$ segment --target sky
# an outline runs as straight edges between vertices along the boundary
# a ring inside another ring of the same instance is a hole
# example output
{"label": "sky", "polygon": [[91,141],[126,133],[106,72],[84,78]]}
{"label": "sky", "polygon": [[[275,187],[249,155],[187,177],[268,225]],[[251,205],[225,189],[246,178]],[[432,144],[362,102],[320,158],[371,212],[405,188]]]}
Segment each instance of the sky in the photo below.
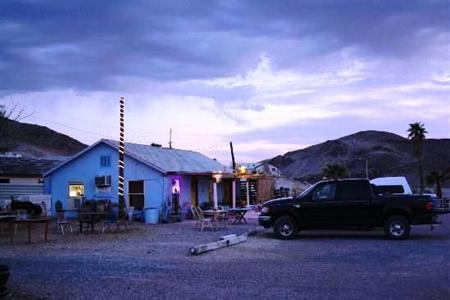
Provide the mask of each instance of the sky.
{"label": "sky", "polygon": [[224,163],[230,162],[229,142],[233,141],[237,162],[254,162],[364,130],[383,130],[406,136],[409,122],[424,122],[429,138],[450,138],[450,1],[378,0],[355,1],[311,0],[285,1],[281,0],[203,1],[190,0],[138,1],[65,1],[0,1],[0,104],[9,105],[18,104],[31,114],[24,122],[46,126],[89,144],[103,138],[118,139],[119,97],[124,96],[126,100],[126,141],[168,146],[170,128],[174,147],[199,151]]}

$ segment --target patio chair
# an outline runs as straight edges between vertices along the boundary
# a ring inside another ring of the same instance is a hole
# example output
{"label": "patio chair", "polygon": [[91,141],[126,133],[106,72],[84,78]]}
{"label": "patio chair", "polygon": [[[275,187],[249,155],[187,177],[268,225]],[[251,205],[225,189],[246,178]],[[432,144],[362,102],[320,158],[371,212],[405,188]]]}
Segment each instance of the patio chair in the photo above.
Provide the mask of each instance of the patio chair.
{"label": "patio chair", "polygon": [[65,230],[70,229],[70,232],[73,233],[73,228],[69,220],[66,218],[64,209],[59,211],[56,211],[57,219],[57,224],[61,231],[62,235],[65,235]]}
{"label": "patio chair", "polygon": [[199,228],[200,226],[200,231],[203,232],[204,228],[207,227],[211,228],[212,231],[215,231],[215,224],[212,219],[204,217],[200,208],[193,206],[191,208],[192,215],[196,221],[196,227]]}

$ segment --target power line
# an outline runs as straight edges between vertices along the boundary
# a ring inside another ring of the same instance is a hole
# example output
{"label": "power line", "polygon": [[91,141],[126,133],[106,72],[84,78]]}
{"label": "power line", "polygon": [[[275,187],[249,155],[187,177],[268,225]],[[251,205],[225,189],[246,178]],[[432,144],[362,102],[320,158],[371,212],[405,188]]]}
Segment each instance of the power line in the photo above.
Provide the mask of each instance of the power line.
{"label": "power line", "polygon": [[29,117],[31,118],[47,122],[60,126],[75,130],[83,132],[89,134],[94,135],[98,137],[107,137],[112,139],[116,138],[109,135],[96,132],[94,132],[79,128],[64,124],[59,122],[53,121],[38,117],[32,116]]}
{"label": "power line", "polygon": [[[107,138],[115,140],[116,137],[107,134],[96,132],[91,131],[65,124],[64,123],[46,119],[40,117],[30,116],[30,118],[50,123],[70,129],[78,131],[95,136],[99,138]],[[133,131],[139,133],[138,135],[134,134],[135,138],[127,138],[128,141],[133,142],[146,144],[150,144],[152,142],[149,140],[145,140],[152,134],[142,134],[145,132],[134,130],[126,130],[129,131]],[[221,150],[227,147],[228,143],[226,141],[206,147],[198,148],[193,148],[198,151],[202,151]],[[182,133],[183,136],[190,136],[201,137],[214,136],[211,134],[186,134]]]}

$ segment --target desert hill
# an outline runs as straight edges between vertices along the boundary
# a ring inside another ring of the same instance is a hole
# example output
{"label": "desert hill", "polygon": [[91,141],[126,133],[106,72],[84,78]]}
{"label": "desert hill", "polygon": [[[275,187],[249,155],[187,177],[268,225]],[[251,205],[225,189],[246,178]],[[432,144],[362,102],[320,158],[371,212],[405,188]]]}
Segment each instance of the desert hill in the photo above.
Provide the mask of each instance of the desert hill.
{"label": "desert hill", "polygon": [[17,122],[12,120],[3,119],[0,134],[0,152],[13,152],[21,155],[26,158],[66,159],[65,158],[72,156],[87,147],[86,145],[70,137],[43,126]]}
{"label": "desert hill", "polygon": [[[406,176],[411,185],[418,186],[418,171],[416,158],[413,154],[411,143],[407,138],[388,132],[374,131],[362,131],[357,133],[334,140],[331,140],[299,150],[289,152],[271,159],[270,163],[280,168],[282,173],[290,177],[313,182],[319,180],[322,176],[322,169],[328,163],[339,163],[346,167],[351,177],[365,177],[365,171],[366,159],[368,162],[369,178],[384,176]],[[450,166],[450,139],[426,139],[424,143],[424,173],[425,177],[431,170],[442,171]]]}

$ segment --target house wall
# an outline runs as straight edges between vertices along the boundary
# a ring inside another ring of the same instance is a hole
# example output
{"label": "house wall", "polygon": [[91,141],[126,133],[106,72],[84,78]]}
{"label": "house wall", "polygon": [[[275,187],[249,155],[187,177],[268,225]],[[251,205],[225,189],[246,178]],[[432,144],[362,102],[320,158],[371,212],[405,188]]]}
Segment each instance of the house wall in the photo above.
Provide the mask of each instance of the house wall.
{"label": "house wall", "polygon": [[26,185],[42,185],[42,177],[38,176],[34,177],[24,177],[4,176],[0,176],[0,179],[8,179],[10,180],[9,184]]}
{"label": "house wall", "polygon": [[[180,180],[180,190],[179,201],[181,213],[183,217],[190,214],[190,209],[192,205],[193,201],[192,196],[192,187],[191,182],[195,176],[198,181],[198,195],[199,205],[203,203],[208,203],[212,204],[212,197],[213,196],[209,195],[212,178],[208,176],[201,176],[179,175],[172,175],[167,177],[165,185],[166,186],[165,191],[164,199],[167,199],[168,206],[165,211],[163,208],[162,218],[168,220],[170,215],[173,203],[172,202],[172,180]],[[224,192],[223,182],[218,184],[218,201],[219,203],[223,202]]]}
{"label": "house wall", "polygon": [[7,207],[10,203],[12,198],[17,199],[22,196],[27,195],[44,195],[44,186],[38,177],[34,178],[8,177],[1,177],[11,181],[8,183],[0,183],[0,207]]}
{"label": "house wall", "polygon": [[[118,202],[118,174],[117,170],[118,162],[118,155],[117,150],[107,145],[100,143],[89,151],[76,158],[64,166],[45,177],[45,187],[52,196],[52,209],[54,212],[56,200],[60,200],[64,208],[68,208],[69,190],[69,181],[79,181],[85,184],[85,199],[108,199],[116,203]],[[162,173],[126,155],[125,160],[125,193],[128,204],[128,181],[133,180],[144,180],[145,203],[144,207],[157,207],[161,210],[164,193],[165,178]],[[95,176],[111,175],[111,187],[99,189],[95,185]],[[101,167],[100,156],[107,155],[111,157],[111,163],[109,167]]]}
{"label": "house wall", "polygon": [[198,195],[199,205],[203,203],[207,203],[211,200],[212,202],[212,199],[210,199],[210,190],[211,178],[202,176],[204,177],[198,177]]}
{"label": "house wall", "polygon": [[12,198],[18,199],[20,196],[29,195],[44,195],[44,187],[41,177],[24,177],[4,176],[0,176],[0,179],[5,179],[9,180],[9,183],[0,183],[0,207],[5,207],[9,205]]}

